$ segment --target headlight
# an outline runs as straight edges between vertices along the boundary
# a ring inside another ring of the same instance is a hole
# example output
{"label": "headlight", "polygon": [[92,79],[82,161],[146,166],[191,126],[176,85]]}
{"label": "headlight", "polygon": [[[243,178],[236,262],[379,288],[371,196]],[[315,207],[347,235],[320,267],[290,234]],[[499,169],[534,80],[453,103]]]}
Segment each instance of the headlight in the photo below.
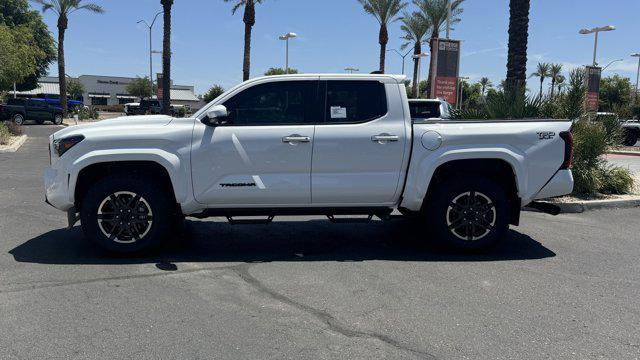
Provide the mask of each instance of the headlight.
{"label": "headlight", "polygon": [[78,136],[74,136],[66,138],[54,140],[53,145],[56,152],[59,156],[61,156],[70,149],[79,143],[84,140],[84,136],[80,135],[76,135]]}

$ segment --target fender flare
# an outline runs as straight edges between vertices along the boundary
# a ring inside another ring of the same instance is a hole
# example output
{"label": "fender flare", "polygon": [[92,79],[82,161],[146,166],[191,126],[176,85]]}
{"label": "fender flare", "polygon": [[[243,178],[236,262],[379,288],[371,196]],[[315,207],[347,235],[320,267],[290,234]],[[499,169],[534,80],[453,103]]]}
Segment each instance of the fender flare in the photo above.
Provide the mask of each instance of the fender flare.
{"label": "fender flare", "polygon": [[97,150],[88,152],[74,161],[68,169],[69,173],[68,185],[69,202],[75,203],[75,190],[79,175],[81,171],[91,165],[102,163],[112,163],[132,161],[144,161],[157,163],[163,167],[169,175],[176,199],[177,203],[182,203],[188,199],[190,180],[186,177],[190,172],[185,163],[176,155],[163,150],[155,149],[120,149],[116,150]]}
{"label": "fender flare", "polygon": [[405,194],[401,206],[414,211],[418,211],[422,206],[425,197],[431,185],[433,176],[438,168],[447,163],[460,160],[501,160],[507,163],[511,168],[515,177],[515,182],[518,193],[522,198],[522,189],[526,189],[527,169],[525,165],[526,160],[524,154],[519,153],[508,147],[503,147],[499,148],[462,148],[442,150],[418,160],[415,164],[410,166],[407,183],[405,187]]}

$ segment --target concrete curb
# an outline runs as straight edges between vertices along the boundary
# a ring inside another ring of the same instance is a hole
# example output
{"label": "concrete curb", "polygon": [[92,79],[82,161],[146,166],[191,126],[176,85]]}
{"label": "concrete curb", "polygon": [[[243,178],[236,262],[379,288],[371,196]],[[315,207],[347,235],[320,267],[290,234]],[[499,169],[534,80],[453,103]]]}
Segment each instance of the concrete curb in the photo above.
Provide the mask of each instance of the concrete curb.
{"label": "concrete curb", "polygon": [[[620,199],[600,200],[582,201],[566,203],[562,203],[542,202],[544,203],[551,204],[559,207],[561,212],[566,214],[569,213],[573,214],[578,213],[582,213],[586,211],[601,209],[618,208],[627,208],[640,207],[640,196],[634,199]],[[538,210],[526,208],[529,210],[536,211]]]}
{"label": "concrete curb", "polygon": [[26,134],[19,136],[18,140],[14,141],[11,145],[3,148],[0,148],[0,153],[10,153],[15,152],[25,143],[27,139],[27,135]]}
{"label": "concrete curb", "polygon": [[625,155],[636,156],[640,156],[640,151],[636,152],[634,151],[625,151],[619,150],[621,151],[615,150],[617,151],[608,151],[607,154]]}

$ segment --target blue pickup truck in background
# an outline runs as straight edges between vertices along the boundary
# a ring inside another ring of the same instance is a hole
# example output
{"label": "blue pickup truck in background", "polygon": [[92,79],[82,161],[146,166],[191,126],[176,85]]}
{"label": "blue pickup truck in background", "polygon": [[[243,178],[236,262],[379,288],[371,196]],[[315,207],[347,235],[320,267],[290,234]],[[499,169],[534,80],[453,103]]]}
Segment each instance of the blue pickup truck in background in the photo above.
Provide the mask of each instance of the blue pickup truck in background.
{"label": "blue pickup truck in background", "polygon": [[[38,93],[37,98],[44,99],[48,104],[56,106],[60,106],[60,96],[57,94],[39,94]],[[68,99],[67,102],[67,108],[70,110],[77,107],[83,107],[84,105],[82,101]]]}

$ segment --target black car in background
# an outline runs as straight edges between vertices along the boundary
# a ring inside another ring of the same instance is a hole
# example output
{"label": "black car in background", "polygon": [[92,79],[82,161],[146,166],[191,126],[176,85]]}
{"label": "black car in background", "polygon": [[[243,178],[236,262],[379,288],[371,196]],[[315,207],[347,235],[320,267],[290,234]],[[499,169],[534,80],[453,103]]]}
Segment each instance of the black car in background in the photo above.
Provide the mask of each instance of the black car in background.
{"label": "black car in background", "polygon": [[[128,104],[125,111],[127,116],[136,115],[162,114],[162,105],[160,101],[155,99],[142,99],[138,105],[134,103]],[[172,115],[174,114],[175,110],[173,106],[170,109]]]}
{"label": "black car in background", "polygon": [[27,120],[33,120],[39,124],[43,124],[46,120],[58,125],[63,123],[63,113],[61,108],[50,104],[45,99],[24,99],[20,98],[14,99],[8,99],[7,104],[0,104],[0,120],[10,120],[18,125],[22,125]]}

